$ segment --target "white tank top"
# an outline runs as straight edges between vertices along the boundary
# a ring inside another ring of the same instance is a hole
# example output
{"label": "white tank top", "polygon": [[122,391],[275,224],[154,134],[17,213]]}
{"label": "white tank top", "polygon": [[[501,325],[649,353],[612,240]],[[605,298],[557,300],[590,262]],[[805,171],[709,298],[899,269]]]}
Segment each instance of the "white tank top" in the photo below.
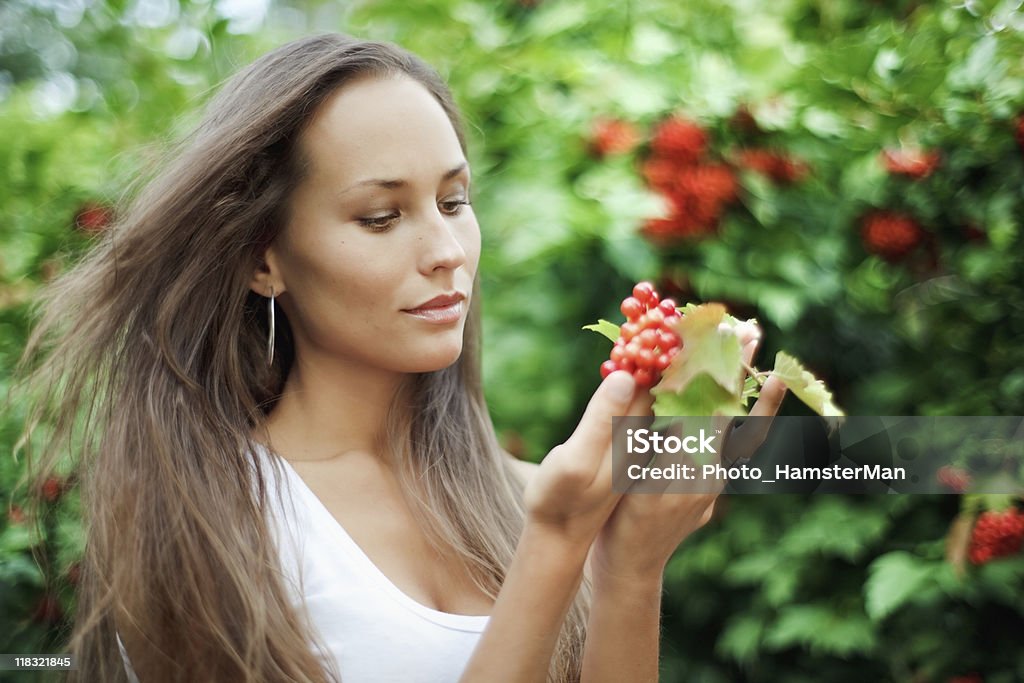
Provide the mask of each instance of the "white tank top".
{"label": "white tank top", "polygon": [[[461,675],[490,617],[460,615],[437,611],[414,600],[392,583],[371,561],[284,458],[269,455],[261,448],[268,495],[268,526],[277,543],[286,585],[296,610],[305,602],[311,621],[328,651],[320,656],[332,660],[344,683],[455,683]],[[278,499],[272,462],[280,462],[284,471],[282,500]],[[136,681],[123,645],[117,638],[130,680]]]}
{"label": "white tank top", "polygon": [[338,668],[344,683],[454,683],[459,679],[490,617],[459,615],[434,610],[410,598],[389,580],[360,548],[284,458],[271,456],[282,464],[294,506],[289,505],[288,490],[280,506],[274,487],[275,476],[267,470],[271,532],[277,534],[282,566],[297,609],[304,600],[312,621]]}

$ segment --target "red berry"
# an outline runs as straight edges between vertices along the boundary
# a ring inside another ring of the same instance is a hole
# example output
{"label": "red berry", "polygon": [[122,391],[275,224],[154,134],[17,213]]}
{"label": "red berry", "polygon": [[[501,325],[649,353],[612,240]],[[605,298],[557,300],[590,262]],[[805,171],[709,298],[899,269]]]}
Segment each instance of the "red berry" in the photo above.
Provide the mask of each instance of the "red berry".
{"label": "red berry", "polygon": [[635,360],[638,368],[650,370],[655,367],[656,357],[653,351],[649,349],[642,349],[638,352]]}
{"label": "red berry", "polygon": [[95,234],[101,232],[107,228],[113,220],[113,211],[108,207],[96,202],[85,202],[77,211],[74,217],[74,224],[76,228],[88,234]]}
{"label": "red berry", "polygon": [[11,523],[16,525],[23,524],[26,520],[26,516],[22,508],[17,505],[11,505],[9,512],[9,519]]}
{"label": "red berry", "polygon": [[653,284],[647,281],[643,281],[634,286],[632,294],[635,299],[645,306],[649,306],[652,297],[655,293]]}
{"label": "red berry", "polygon": [[738,154],[738,163],[743,167],[763,175],[780,184],[789,184],[797,182],[803,179],[809,171],[807,164],[786,153],[767,149],[745,149]]}
{"label": "red berry", "polygon": [[645,305],[637,298],[632,296],[623,300],[620,306],[620,310],[627,320],[634,321],[645,311]]}
{"label": "red berry", "polygon": [[634,125],[627,121],[618,119],[602,118],[594,122],[589,143],[590,150],[597,156],[627,153],[633,149],[639,141],[639,135]]}
{"label": "red berry", "polygon": [[626,322],[620,328],[621,338],[627,342],[629,341],[640,332],[641,326],[636,322]]}
{"label": "red berry", "polygon": [[655,368],[659,373],[664,371],[671,363],[671,356],[666,353],[661,353],[657,358],[655,364]]}
{"label": "red berry", "polygon": [[968,674],[960,676],[956,676],[948,679],[946,683],[984,683],[984,680],[981,675],[975,672],[973,672]]}
{"label": "red berry", "polygon": [[971,562],[977,565],[984,564],[996,558],[1013,555],[1019,552],[1024,544],[1024,513],[1012,507],[1003,512],[987,511],[979,515],[972,530],[968,555]]}
{"label": "red berry", "polygon": [[671,348],[679,345],[679,337],[673,333],[662,330],[658,330],[658,347],[664,352]]}
{"label": "red berry", "polygon": [[915,220],[907,215],[892,211],[879,211],[868,215],[863,219],[861,232],[864,245],[867,251],[878,255],[892,262],[900,261],[911,251],[921,243],[925,233]]}
{"label": "red berry", "polygon": [[885,149],[881,154],[881,161],[888,172],[895,175],[903,175],[915,179],[921,179],[930,175],[939,164],[942,155],[937,151],[927,151],[917,148],[900,148],[898,149]]}
{"label": "red berry", "polygon": [[641,346],[647,349],[653,349],[658,345],[659,339],[658,331],[648,328],[642,331],[638,336]]}
{"label": "red berry", "polygon": [[636,370],[633,374],[635,380],[638,387],[645,388],[650,388],[655,383],[654,373],[649,369],[645,369],[641,368]]}
{"label": "red berry", "polygon": [[660,308],[651,308],[646,314],[647,324],[652,327],[659,327],[664,321],[666,316]]}
{"label": "red berry", "polygon": [[611,360],[603,362],[600,368],[600,371],[602,379],[605,378],[613,372],[617,371],[619,369],[618,364]]}
{"label": "red berry", "polygon": [[55,477],[48,477],[42,485],[42,496],[49,502],[56,502],[62,495],[64,487],[62,482]]}
{"label": "red berry", "polygon": [[621,363],[626,356],[625,348],[625,344],[621,343],[616,343],[612,350],[610,354],[610,361],[616,363]]}
{"label": "red berry", "polygon": [[939,483],[957,493],[963,493],[970,487],[971,481],[971,477],[969,473],[961,468],[950,466],[945,466],[940,468],[936,474],[936,477]]}
{"label": "red berry", "polygon": [[669,298],[665,298],[659,303],[658,308],[662,310],[666,317],[676,314],[676,305],[675,301]]}
{"label": "red berry", "polygon": [[671,160],[677,164],[682,165],[696,163],[703,155],[708,141],[708,137],[704,130],[694,123],[681,117],[672,117],[663,122],[658,126],[651,143],[652,150],[657,156]]}

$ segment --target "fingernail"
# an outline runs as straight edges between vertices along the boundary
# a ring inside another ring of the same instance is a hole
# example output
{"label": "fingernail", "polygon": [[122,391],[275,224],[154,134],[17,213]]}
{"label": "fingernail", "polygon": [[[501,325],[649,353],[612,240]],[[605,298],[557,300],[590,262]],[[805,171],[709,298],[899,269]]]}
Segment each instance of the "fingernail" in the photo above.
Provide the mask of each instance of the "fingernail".
{"label": "fingernail", "polygon": [[607,389],[612,399],[621,403],[626,403],[632,398],[635,388],[635,382],[632,376],[628,372],[622,371],[615,371],[605,381],[608,386]]}

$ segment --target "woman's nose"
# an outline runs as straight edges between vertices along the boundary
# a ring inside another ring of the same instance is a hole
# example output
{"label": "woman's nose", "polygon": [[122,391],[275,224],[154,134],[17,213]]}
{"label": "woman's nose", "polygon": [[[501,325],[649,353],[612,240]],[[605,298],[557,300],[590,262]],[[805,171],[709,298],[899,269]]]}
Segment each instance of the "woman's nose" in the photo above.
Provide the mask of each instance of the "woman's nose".
{"label": "woman's nose", "polygon": [[426,273],[430,273],[438,269],[456,269],[466,263],[466,251],[460,239],[461,235],[452,217],[443,215],[436,207],[428,215],[427,222],[427,228],[420,237],[422,245],[420,261],[422,270]]}

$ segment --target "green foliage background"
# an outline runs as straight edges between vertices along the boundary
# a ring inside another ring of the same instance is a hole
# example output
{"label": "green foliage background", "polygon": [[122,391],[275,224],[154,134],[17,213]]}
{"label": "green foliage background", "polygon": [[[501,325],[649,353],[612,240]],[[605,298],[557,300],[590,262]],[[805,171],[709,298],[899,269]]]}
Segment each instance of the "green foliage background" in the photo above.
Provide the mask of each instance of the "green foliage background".
{"label": "green foliage background", "polygon": [[[1024,206],[1024,150],[1014,138],[1016,118],[1024,108],[1024,13],[1011,1],[942,2],[843,0],[712,0],[605,3],[596,0],[281,2],[243,13],[240,4],[191,1],[43,3],[16,0],[0,6],[0,384],[5,394],[28,331],[33,291],[90,243],[72,224],[85,202],[111,203],[163,142],[186,130],[219,82],[263,52],[312,31],[333,30],[397,42],[426,58],[448,79],[469,123],[475,206],[484,234],[485,376],[491,411],[509,449],[534,461],[569,434],[595,386],[608,345],[579,327],[602,317],[619,321],[618,303],[639,278],[671,283],[686,301],[723,300],[737,316],[758,318],[765,329],[764,359],[784,347],[826,380],[847,413],[881,415],[1018,415],[1024,413],[1024,299],[1021,224]],[[959,575],[945,554],[953,520],[970,518],[977,507],[1009,505],[1009,499],[964,500],[952,496],[735,496],[721,501],[714,522],[685,542],[667,570],[662,681],[942,681],[974,671],[990,682],[1024,680],[1024,556],[1002,559]],[[645,133],[674,112],[705,126],[716,158],[750,145],[783,150],[809,163],[810,176],[786,186],[740,169],[741,194],[712,237],[656,247],[639,236],[638,225],[663,209],[637,169],[645,150],[599,158],[588,147],[591,125],[601,115],[625,119]],[[67,572],[82,546],[73,490],[53,505],[39,535],[9,511],[30,493],[13,489],[23,464],[10,457],[23,417],[16,404],[0,421],[0,653],[51,652],[75,604]],[[859,220],[870,209],[905,210],[922,224],[930,245],[899,264],[868,254],[860,239]],[[902,144],[941,151],[939,170],[921,181],[890,175],[879,162],[880,151]],[[743,105],[755,115],[760,132],[742,131],[732,118]],[[33,546],[49,560],[45,572],[31,558]]]}

